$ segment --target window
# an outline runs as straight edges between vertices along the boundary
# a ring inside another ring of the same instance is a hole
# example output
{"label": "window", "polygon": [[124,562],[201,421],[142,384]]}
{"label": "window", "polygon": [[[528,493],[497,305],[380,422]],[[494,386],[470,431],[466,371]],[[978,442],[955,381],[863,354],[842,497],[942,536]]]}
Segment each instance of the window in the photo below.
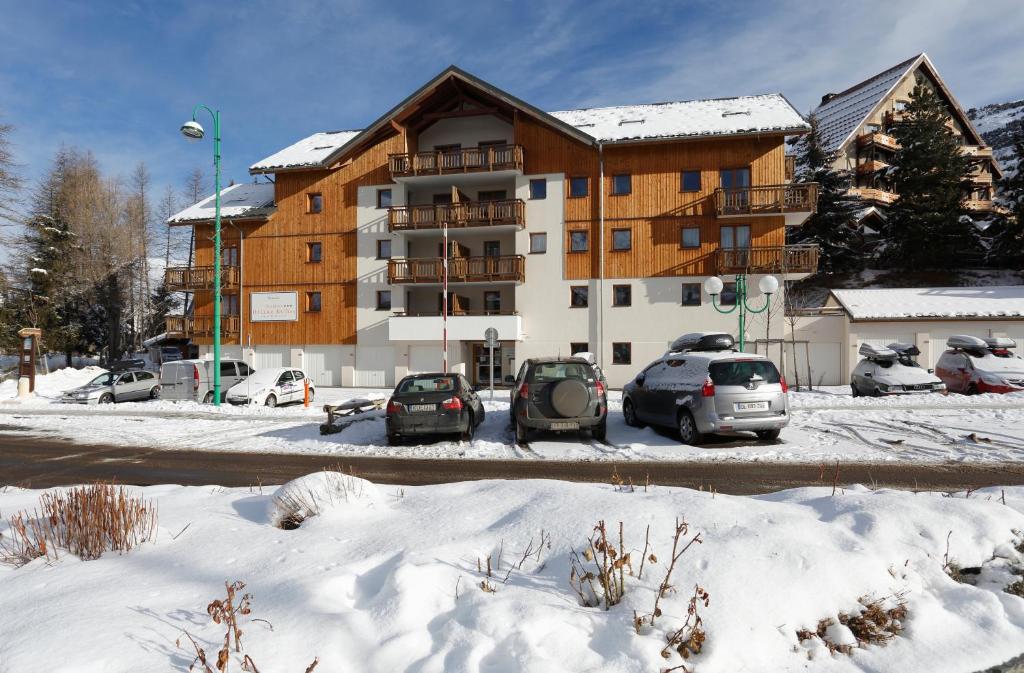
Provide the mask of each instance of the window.
{"label": "window", "polygon": [[135,372],[136,381],[140,382],[154,379],[154,374],[150,372],[138,371],[140,372]]}
{"label": "window", "polygon": [[541,254],[546,253],[546,233],[530,233],[530,245],[529,252],[532,254]]}
{"label": "window", "polygon": [[321,213],[323,208],[323,197],[321,193],[311,193],[307,195],[307,212],[313,214]]}
{"label": "window", "polygon": [[222,264],[225,266],[239,266],[239,250],[237,246],[227,246],[222,248]]}
{"label": "window", "polygon": [[613,306],[620,307],[626,307],[631,306],[631,285],[613,285]]}
{"label": "window", "polygon": [[484,307],[486,312],[490,314],[500,313],[501,309],[501,295],[500,291],[484,291]]}
{"label": "window", "polygon": [[612,195],[625,195],[631,193],[631,174],[618,174],[612,176]]}
{"label": "window", "polygon": [[631,249],[631,229],[612,229],[612,251],[626,251]]}
{"label": "window", "polygon": [[501,253],[500,250],[500,241],[484,241],[483,246],[483,253],[485,257],[499,257]]}
{"label": "window", "polygon": [[631,364],[631,342],[613,342],[612,347],[612,364],[628,365]]}
{"label": "window", "polygon": [[681,247],[686,248],[699,248],[701,244],[699,227],[683,227],[681,230]]}
{"label": "window", "polygon": [[392,204],[392,189],[378,189],[376,198],[377,202],[377,208],[389,208]]}
{"label": "window", "polygon": [[736,168],[734,169],[721,169],[720,176],[721,187],[726,189],[735,188],[750,187],[750,168]]}
{"label": "window", "polygon": [[570,355],[583,352],[589,352],[589,344],[586,342],[571,342],[570,345]]}
{"label": "window", "polygon": [[377,291],[376,310],[391,310],[391,291],[387,290],[388,291]]}
{"label": "window", "polygon": [[239,375],[244,377],[250,375],[253,371],[251,367],[247,364],[243,362],[237,363]]}
{"label": "window", "polygon": [[507,190],[482,190],[478,192],[478,201],[486,202],[489,201],[502,201],[507,199]]}
{"label": "window", "polygon": [[589,288],[586,286],[571,286],[570,308],[581,308],[588,307],[588,298]]}
{"label": "window", "polygon": [[682,306],[699,306],[702,304],[701,285],[698,283],[682,283]]}
{"label": "window", "polygon": [[723,306],[731,306],[736,304],[737,298],[735,281],[729,283],[725,283],[722,291],[718,299],[719,304]]}
{"label": "window", "polygon": [[316,292],[306,292],[306,312],[321,312],[321,292]]}
{"label": "window", "polygon": [[282,373],[278,380],[278,385],[283,385],[294,381],[293,371],[289,370]]}
{"label": "window", "polygon": [[221,303],[221,316],[234,316],[239,315],[239,296],[236,294],[222,294]]}
{"label": "window", "polygon": [[588,177],[571,177],[569,185],[569,194],[570,198],[580,198],[588,196]]}
{"label": "window", "polygon": [[453,202],[453,200],[451,192],[445,192],[432,195],[432,201],[434,205],[451,205]]}
{"label": "window", "polygon": [[570,252],[584,252],[588,251],[588,231],[570,231]]}
{"label": "window", "polygon": [[389,259],[391,256],[391,247],[392,241],[389,239],[380,239],[376,241],[377,253],[377,259]]}
{"label": "window", "polygon": [[699,192],[701,189],[701,171],[691,170],[689,171],[682,171],[681,176],[681,191],[686,192]]}
{"label": "window", "polygon": [[530,199],[533,200],[537,200],[546,199],[546,179],[542,178],[538,179],[531,179],[529,183]]}
{"label": "window", "polygon": [[235,377],[236,373],[235,362],[226,362],[222,361],[220,364],[220,371],[221,377]]}
{"label": "window", "polygon": [[750,247],[751,239],[751,230],[749,225],[738,225],[734,226],[722,226],[720,230],[720,246],[724,249],[745,249]]}
{"label": "window", "polygon": [[310,242],[306,244],[307,250],[307,262],[314,263],[318,263],[322,261],[322,242]]}

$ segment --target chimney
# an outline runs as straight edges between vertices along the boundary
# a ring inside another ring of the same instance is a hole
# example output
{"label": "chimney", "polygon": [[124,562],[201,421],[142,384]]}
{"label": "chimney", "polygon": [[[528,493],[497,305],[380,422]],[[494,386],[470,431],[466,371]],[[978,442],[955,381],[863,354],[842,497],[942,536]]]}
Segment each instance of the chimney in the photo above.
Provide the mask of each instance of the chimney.
{"label": "chimney", "polygon": [[828,93],[823,95],[821,99],[820,105],[824,105],[836,97],[839,94],[833,93]]}

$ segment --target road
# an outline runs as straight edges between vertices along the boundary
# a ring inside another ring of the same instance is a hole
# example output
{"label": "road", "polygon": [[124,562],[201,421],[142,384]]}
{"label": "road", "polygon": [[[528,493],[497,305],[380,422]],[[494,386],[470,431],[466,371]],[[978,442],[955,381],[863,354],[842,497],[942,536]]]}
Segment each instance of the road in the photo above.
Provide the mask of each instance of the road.
{"label": "road", "polygon": [[[185,451],[108,445],[78,444],[63,440],[14,433],[0,424],[0,483],[36,488],[109,480],[138,485],[164,484],[243,486],[279,484],[296,477],[323,469],[343,469],[378,483],[416,485],[483,479],[515,479],[538,478],[610,483],[614,469],[626,483],[631,479],[638,488],[646,483],[709,489],[731,494],[755,494],[802,486],[832,486],[836,466],[790,463],[714,462],[626,462],[616,465],[604,462],[537,460],[437,460],[373,457],[343,458],[298,454]],[[996,485],[1024,485],[1024,463],[844,463],[839,466],[838,485],[857,483],[882,487],[950,491]]]}

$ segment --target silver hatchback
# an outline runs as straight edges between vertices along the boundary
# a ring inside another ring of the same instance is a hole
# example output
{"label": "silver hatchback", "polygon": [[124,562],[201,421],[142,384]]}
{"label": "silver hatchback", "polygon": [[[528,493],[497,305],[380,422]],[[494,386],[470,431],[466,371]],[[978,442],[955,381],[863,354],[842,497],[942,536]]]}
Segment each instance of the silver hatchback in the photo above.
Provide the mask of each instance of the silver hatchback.
{"label": "silver hatchback", "polygon": [[61,401],[65,403],[90,404],[104,404],[129,401],[137,401],[160,398],[160,380],[151,372],[140,370],[105,372],[81,387],[66,391],[62,394]]}

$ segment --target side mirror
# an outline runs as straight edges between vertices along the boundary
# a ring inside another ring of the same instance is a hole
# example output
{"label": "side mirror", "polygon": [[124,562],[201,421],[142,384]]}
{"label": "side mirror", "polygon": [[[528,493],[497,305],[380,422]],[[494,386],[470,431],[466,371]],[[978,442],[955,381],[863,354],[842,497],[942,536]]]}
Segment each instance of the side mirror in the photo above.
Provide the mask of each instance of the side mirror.
{"label": "side mirror", "polygon": [[645,375],[643,374],[638,374],[635,379],[636,384],[640,386],[644,384],[645,379]]}

